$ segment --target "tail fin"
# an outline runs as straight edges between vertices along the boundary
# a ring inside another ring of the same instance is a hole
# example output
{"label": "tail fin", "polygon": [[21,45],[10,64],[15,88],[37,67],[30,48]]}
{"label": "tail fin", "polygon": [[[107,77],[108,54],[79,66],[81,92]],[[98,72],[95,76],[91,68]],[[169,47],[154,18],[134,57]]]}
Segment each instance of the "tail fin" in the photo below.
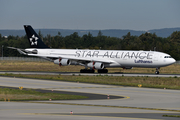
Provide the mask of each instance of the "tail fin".
{"label": "tail fin", "polygon": [[49,48],[49,47],[45,45],[41,39],[30,25],[24,25],[24,26],[26,33],[27,36],[30,44],[31,48]]}

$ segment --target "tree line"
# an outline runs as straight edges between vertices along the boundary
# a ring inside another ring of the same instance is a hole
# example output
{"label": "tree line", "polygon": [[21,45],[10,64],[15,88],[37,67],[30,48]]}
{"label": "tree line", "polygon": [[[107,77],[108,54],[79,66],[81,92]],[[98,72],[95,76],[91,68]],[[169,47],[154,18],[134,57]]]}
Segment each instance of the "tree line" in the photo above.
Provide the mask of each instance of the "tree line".
{"label": "tree line", "polygon": [[[63,37],[59,31],[56,36],[50,36],[52,35],[48,34],[45,36],[42,35],[41,31],[39,31],[38,34],[41,38],[45,44],[51,48],[72,49],[92,49],[113,50],[135,50],[158,51],[167,53],[177,60],[180,60],[180,31],[176,31],[172,33],[169,37],[165,38],[159,37],[154,33],[147,33],[149,32],[144,33],[139,36],[134,36],[129,32],[121,38],[106,36],[105,37],[101,31],[100,30],[97,36],[93,36],[90,32],[87,34],[82,35],[84,36],[79,36],[77,32],[74,32],[73,34]],[[0,48],[1,46],[0,52],[0,56],[2,56],[2,48],[3,50],[3,56],[8,57],[15,57],[13,56],[19,57],[24,55],[19,54],[16,50],[13,50],[6,48],[7,46],[25,49],[30,47],[28,40],[26,35],[22,36],[23,37],[8,35],[10,36],[5,37],[0,34]]]}

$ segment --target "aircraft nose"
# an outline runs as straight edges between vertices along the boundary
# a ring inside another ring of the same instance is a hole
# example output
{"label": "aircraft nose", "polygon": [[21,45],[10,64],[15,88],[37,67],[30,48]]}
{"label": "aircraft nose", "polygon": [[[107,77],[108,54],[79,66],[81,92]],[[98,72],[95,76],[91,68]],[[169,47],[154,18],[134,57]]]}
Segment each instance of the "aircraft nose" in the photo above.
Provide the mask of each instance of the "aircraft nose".
{"label": "aircraft nose", "polygon": [[177,61],[173,58],[171,58],[169,62],[171,63],[169,64],[173,64]]}
{"label": "aircraft nose", "polygon": [[176,61],[173,57],[172,59],[172,63],[175,63]]}

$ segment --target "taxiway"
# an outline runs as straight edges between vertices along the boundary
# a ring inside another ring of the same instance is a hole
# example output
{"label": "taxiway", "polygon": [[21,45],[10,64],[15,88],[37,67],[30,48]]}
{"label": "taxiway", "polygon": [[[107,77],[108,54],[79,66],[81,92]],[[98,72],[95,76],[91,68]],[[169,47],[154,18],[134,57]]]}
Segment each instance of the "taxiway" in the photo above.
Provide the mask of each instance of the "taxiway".
{"label": "taxiway", "polygon": [[[4,77],[0,77],[0,86],[9,87],[16,87],[23,86],[23,88],[41,89],[41,90],[74,92],[79,93],[87,93],[100,95],[121,96],[125,98],[110,99],[90,100],[77,100],[47,101],[9,102],[0,102],[0,119],[13,120],[27,119],[50,120],[48,119],[58,120],[60,119],[67,120],[71,119],[76,120],[84,119],[89,120],[102,120],[111,119],[115,120],[120,119],[124,120],[141,119],[153,120],[162,119],[169,120],[167,119],[175,120],[180,118],[170,117],[162,117],[162,115],[180,115],[180,90],[156,89],[148,88],[128,87],[108,85],[102,85],[70,82],[52,81],[48,80],[30,79],[22,78]],[[73,115],[70,114],[71,110],[73,113]]]}
{"label": "taxiway", "polygon": [[0,71],[0,74],[10,73],[11,74],[27,74],[32,75],[36,74],[41,75],[81,75],[90,76],[101,75],[116,76],[123,76],[134,77],[141,76],[156,77],[180,77],[180,74],[153,74],[137,73],[120,73],[122,72],[118,73],[100,73],[102,74],[98,73],[87,73],[71,72],[47,72],[31,71],[30,72],[24,71]]}

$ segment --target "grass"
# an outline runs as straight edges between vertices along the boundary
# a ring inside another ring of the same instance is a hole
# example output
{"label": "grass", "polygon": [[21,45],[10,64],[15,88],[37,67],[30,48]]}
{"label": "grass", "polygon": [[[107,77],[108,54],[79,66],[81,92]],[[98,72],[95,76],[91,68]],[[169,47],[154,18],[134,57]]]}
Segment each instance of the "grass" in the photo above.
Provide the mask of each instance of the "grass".
{"label": "grass", "polygon": [[[138,86],[138,84],[142,84],[142,87],[164,88],[173,89],[180,89],[180,78],[176,77],[163,78],[153,77],[128,77],[120,76],[122,77],[108,76],[107,75],[103,76],[99,75],[95,76],[82,76],[80,72],[78,76],[72,75],[72,76],[52,75],[24,75],[18,74],[20,75],[10,74],[1,74],[1,76],[7,76],[33,78],[44,79],[55,80],[80,82],[91,83],[106,84],[113,85],[134,86]],[[0,64],[0,70],[3,71],[43,71],[64,72],[79,72],[80,69],[81,69],[85,68],[81,66],[64,66],[60,67],[51,62],[23,62],[1,61]],[[108,68],[110,74],[111,73],[155,73],[155,68],[136,68],[125,70],[121,68]],[[160,73],[176,74],[180,74],[180,65],[178,64],[175,64],[168,66],[160,69]]]}
{"label": "grass", "polygon": [[164,77],[133,77],[115,76],[109,76],[105,75],[105,76],[100,75],[92,76],[85,76],[77,75],[79,76],[70,75],[72,76],[54,75],[31,75],[13,74],[0,74],[2,76],[23,77],[26,78],[46,79],[50,80],[67,81],[79,82],[88,83],[92,83],[103,84],[114,85],[131,86],[138,87],[139,83],[140,85],[141,83],[142,87],[154,88],[158,88],[175,89],[180,89],[180,78],[176,77],[162,78]]}
{"label": "grass", "polygon": [[176,117],[180,118],[180,115],[163,115],[163,117]]}
{"label": "grass", "polygon": [[[3,71],[45,71],[62,72],[79,72],[80,70],[85,68],[82,66],[62,66],[60,67],[52,62],[23,62],[15,61],[0,61],[0,70]],[[136,68],[124,70],[121,68],[108,68],[109,73],[142,73],[155,73],[155,68]],[[179,74],[180,72],[180,65],[178,64],[174,64],[166,67],[162,67],[160,70],[160,73],[177,74]]]}
{"label": "grass", "polygon": [[0,88],[0,101],[8,100],[9,99],[11,101],[16,101],[31,100],[50,100],[48,99],[57,100],[63,100],[78,99],[82,99],[87,98],[86,96],[72,95],[65,94],[51,93],[43,93],[32,90],[31,89],[27,90],[12,89],[8,88]]}

